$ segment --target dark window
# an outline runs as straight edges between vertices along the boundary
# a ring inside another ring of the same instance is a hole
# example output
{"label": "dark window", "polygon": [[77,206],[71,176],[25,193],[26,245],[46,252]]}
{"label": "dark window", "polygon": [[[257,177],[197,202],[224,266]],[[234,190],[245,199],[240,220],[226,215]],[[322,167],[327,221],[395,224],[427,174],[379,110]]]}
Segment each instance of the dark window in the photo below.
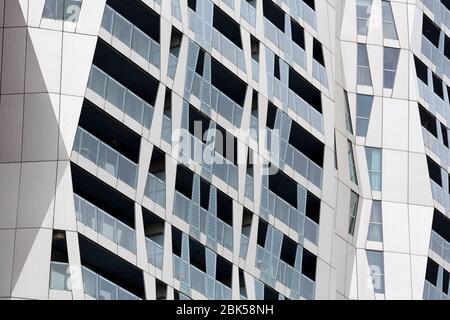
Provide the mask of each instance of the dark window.
{"label": "dark window", "polygon": [[430,19],[424,14],[423,17],[423,27],[422,32],[425,37],[433,43],[433,45],[437,48],[439,47],[440,29],[437,25],[435,25],[433,21]]}

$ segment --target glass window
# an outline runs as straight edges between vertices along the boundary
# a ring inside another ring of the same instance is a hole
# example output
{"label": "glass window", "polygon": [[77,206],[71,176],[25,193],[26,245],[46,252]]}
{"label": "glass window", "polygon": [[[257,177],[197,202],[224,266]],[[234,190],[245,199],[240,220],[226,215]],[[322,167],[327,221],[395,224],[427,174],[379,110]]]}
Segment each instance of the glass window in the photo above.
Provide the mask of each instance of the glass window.
{"label": "glass window", "polygon": [[357,95],[357,111],[356,126],[357,136],[366,137],[369,122],[370,118],[373,101],[373,96],[363,95]]}
{"label": "glass window", "polygon": [[79,17],[80,9],[81,11],[82,0],[46,0],[42,17],[47,19],[62,20],[72,22],[77,22]]}
{"label": "glass window", "polygon": [[369,62],[368,57],[367,48],[365,44],[360,44],[359,42],[358,46],[357,59],[357,83],[361,85],[370,86],[372,86],[371,76]]}
{"label": "glass window", "polygon": [[353,127],[352,125],[350,112],[348,95],[347,91],[344,90],[345,107],[345,111],[346,127],[347,131],[351,134],[353,134]]}
{"label": "glass window", "polygon": [[394,85],[397,66],[398,63],[400,50],[396,48],[392,48],[386,47],[384,49],[384,88],[392,89]]}
{"label": "glass window", "polygon": [[367,35],[368,31],[369,23],[371,12],[372,0],[357,0],[356,8],[357,16],[357,31],[358,35]]}
{"label": "glass window", "polygon": [[353,183],[358,184],[357,179],[355,163],[354,158],[353,150],[351,141],[348,140],[348,153],[349,169],[350,179]]}
{"label": "glass window", "polygon": [[384,38],[396,40],[398,40],[398,37],[396,29],[395,23],[391,6],[391,3],[388,1],[383,1],[382,4],[382,8],[383,28],[383,32]]}
{"label": "glass window", "polygon": [[349,213],[350,217],[349,222],[349,234],[353,236],[354,234],[356,222],[358,208],[359,196],[355,192],[351,191],[350,200],[350,204]]}
{"label": "glass window", "polygon": [[385,293],[384,284],[384,260],[383,253],[379,251],[366,250],[369,268],[375,293]]}
{"label": "glass window", "polygon": [[375,199],[372,203],[371,213],[370,217],[368,235],[367,240],[372,241],[382,242],[383,240],[382,221],[382,216],[381,201],[377,201]]}
{"label": "glass window", "polygon": [[382,168],[381,149],[373,148],[366,147],[366,154],[368,170],[371,187],[373,191],[381,191],[381,179],[382,181],[381,172]]}

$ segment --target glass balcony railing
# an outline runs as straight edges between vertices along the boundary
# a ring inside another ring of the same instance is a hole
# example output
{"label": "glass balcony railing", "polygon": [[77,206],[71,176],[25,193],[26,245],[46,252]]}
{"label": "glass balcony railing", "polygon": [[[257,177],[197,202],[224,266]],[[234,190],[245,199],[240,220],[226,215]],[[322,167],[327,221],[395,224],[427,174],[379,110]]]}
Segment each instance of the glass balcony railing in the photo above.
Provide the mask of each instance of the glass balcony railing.
{"label": "glass balcony railing", "polygon": [[259,132],[258,119],[253,115],[251,115],[250,130],[250,134],[249,136],[256,141],[258,141]]}
{"label": "glass balcony railing", "polygon": [[[208,278],[207,274],[202,271],[196,267],[190,264],[190,272],[191,288],[202,294],[206,296],[207,292],[206,290],[207,284],[207,278]],[[231,300],[231,289],[218,281],[215,281],[215,293],[214,300]]]}
{"label": "glass balcony railing", "polygon": [[229,8],[234,9],[235,6],[234,5],[235,0],[222,0],[222,2],[224,2]]}
{"label": "glass balcony railing", "polygon": [[222,116],[237,127],[240,127],[242,118],[243,108],[223,93],[218,89],[211,85],[211,107]]}
{"label": "glass balcony railing", "polygon": [[446,213],[450,212],[450,197],[449,193],[444,190],[441,186],[434,181],[434,180],[430,179],[430,184],[433,197],[434,200],[440,204],[445,208]]}
{"label": "glass balcony railing", "polygon": [[169,54],[168,71],[168,76],[172,79],[174,79],[176,71],[178,60],[178,59],[174,54],[170,53]]}
{"label": "glass balcony railing", "polygon": [[291,266],[282,260],[280,260],[278,265],[277,276],[277,281],[284,285],[286,287],[290,289],[299,292],[298,288],[294,288],[293,286],[297,284],[293,282],[294,278],[294,274],[296,273],[300,274],[301,273],[297,271]]}
{"label": "glass balcony railing", "polygon": [[245,197],[252,201],[254,200],[254,180],[251,176],[247,174],[246,176],[245,193]]}
{"label": "glass balcony railing", "polygon": [[308,300],[314,300],[315,296],[315,282],[307,277],[303,275],[301,277],[300,292],[302,297]]}
{"label": "glass balcony railing", "polygon": [[82,128],[78,126],[73,150],[83,157],[89,160],[112,175],[133,188],[136,189],[137,173],[137,164],[136,164]]}
{"label": "glass balcony railing", "polygon": [[309,217],[305,217],[304,235],[305,239],[306,239],[315,244],[318,245],[318,236],[319,226],[316,222],[312,221]]}
{"label": "glass balcony railing", "polygon": [[147,179],[146,186],[144,194],[146,196],[153,201],[163,208],[167,207],[166,206],[166,187],[165,182],[161,180],[161,179],[150,173],[149,172]]}
{"label": "glass balcony railing", "polygon": [[[177,191],[175,191],[174,197],[174,201],[173,214],[187,223],[191,223],[189,218],[192,212],[194,206],[193,202],[184,195]],[[233,249],[233,231],[231,226],[212,215],[208,218],[216,218],[216,239],[219,244],[228,249],[232,251]],[[208,215],[211,215],[208,211],[201,207],[200,210],[200,225],[196,226],[191,226],[199,229],[202,233],[206,234],[206,220]]]}
{"label": "glass balcony railing", "polygon": [[102,27],[119,40],[157,68],[160,69],[160,45],[146,34],[135,26],[112,8],[107,5],[104,12],[102,23]]}
{"label": "glass balcony railing", "polygon": [[117,219],[107,213],[76,194],[74,194],[75,210],[77,220],[86,226],[102,235],[122,247],[133,253],[136,251],[135,231],[131,228]]}
{"label": "glass balcony railing", "polygon": [[302,1],[303,6],[302,7],[302,11],[303,15],[302,16],[306,23],[307,23],[315,29],[317,29],[317,20],[315,11],[304,2]]}
{"label": "glass balcony railing", "polygon": [[50,289],[61,290],[71,290],[69,264],[67,263],[56,262],[52,261],[50,264]]}
{"label": "glass balcony railing", "polygon": [[240,257],[244,259],[246,259],[247,255],[249,242],[249,238],[243,234],[241,234],[240,254]]}
{"label": "glass balcony railing", "polygon": [[168,117],[165,115],[163,115],[162,129],[161,138],[166,142],[170,144],[171,144],[172,136],[172,120]]}
{"label": "glass balcony railing", "polygon": [[[180,1],[178,0],[171,0],[171,8],[172,12],[171,12],[173,17],[180,21],[182,20],[181,16],[181,12]],[[162,0],[158,0],[160,1]]]}
{"label": "glass balcony railing", "polygon": [[[323,187],[322,186],[322,168],[308,158],[301,152],[292,146],[291,144],[287,143],[287,149],[284,163],[288,165],[305,178],[310,182],[319,188]],[[276,159],[279,159],[279,150],[272,148],[276,145],[271,145],[282,139],[271,130],[267,128],[266,131],[266,149],[272,154],[270,155]]]}
{"label": "glass balcony railing", "polygon": [[427,280],[425,280],[424,286],[424,290],[423,299],[426,300],[450,300],[450,296],[448,295],[447,295]]}
{"label": "glass balcony railing", "polygon": [[431,113],[433,113],[436,111],[440,114],[445,118],[449,118],[450,114],[446,105],[445,101],[443,100],[436,94],[435,93],[432,88],[428,86],[419,79],[418,80],[418,88],[420,97],[427,103]]}
{"label": "glass balcony railing", "polygon": [[437,137],[436,137],[430,132],[425,128],[422,128],[422,129],[424,144],[427,148],[440,157],[440,143]]}
{"label": "glass balcony railing", "polygon": [[222,54],[226,58],[244,72],[246,72],[244,57],[244,53],[242,49],[238,47],[231,41],[226,37],[220,33],[220,32],[213,28],[212,39],[212,47]]}
{"label": "glass balcony railing", "polygon": [[324,87],[328,88],[328,84],[326,68],[315,60],[313,60],[313,77],[321,83]]}
{"label": "glass balcony railing", "polygon": [[115,107],[129,116],[145,127],[149,129],[152,121],[154,110],[153,106],[147,103],[97,67],[93,64],[88,84],[88,88],[110,103]]}
{"label": "glass balcony railing", "polygon": [[241,9],[240,14],[241,12],[241,17],[251,25],[251,26],[256,27],[256,10],[249,2],[245,0],[241,0]]}
{"label": "glass balcony railing", "polygon": [[304,49],[299,46],[299,45],[292,41],[292,55],[293,61],[299,65],[302,69],[306,70],[306,53]]}
{"label": "glass balcony railing", "polygon": [[323,115],[310,105],[304,100],[290,89],[289,90],[289,102],[288,107],[292,110],[304,120],[317,130],[322,133],[324,132],[323,123]]}
{"label": "glass balcony railing", "polygon": [[188,223],[189,223],[189,218],[191,210],[191,203],[192,201],[186,197],[186,196],[175,190],[174,197],[174,201],[173,214],[184,221]]}
{"label": "glass balcony railing", "polygon": [[[199,99],[202,100],[202,90],[204,86],[207,89],[211,88],[211,108],[235,126],[240,127],[241,125],[243,109],[242,107],[215,87],[202,78],[197,72],[194,75],[191,91],[192,95],[193,95]],[[210,101],[203,101],[209,106]]]}
{"label": "glass balcony railing", "polygon": [[233,230],[231,226],[224,222],[219,219],[217,219],[216,227],[217,241],[220,244],[231,251],[233,251]]}
{"label": "glass balcony railing", "polygon": [[214,299],[217,300],[231,300],[232,298],[232,293],[231,288],[225,285],[220,282],[216,281],[215,286],[215,295]]}
{"label": "glass balcony railing", "polygon": [[450,243],[447,241],[433,230],[432,229],[431,236],[430,245],[430,249],[440,256],[442,258],[448,263],[450,263]]}
{"label": "glass balcony railing", "polygon": [[82,269],[82,273],[84,289],[84,293],[95,299],[100,300],[141,300],[140,298],[117,285],[87,268],[83,266]]}
{"label": "glass balcony railing", "polygon": [[259,82],[259,65],[258,61],[257,61],[252,58],[251,60],[252,62],[252,77],[254,81]]}
{"label": "glass balcony railing", "polygon": [[216,151],[215,155],[213,167],[213,174],[219,178],[230,186],[237,190],[238,186],[238,170],[236,166],[229,161],[224,158],[218,153]]}
{"label": "glass balcony railing", "polygon": [[163,248],[161,245],[154,241],[148,238],[146,238],[146,244],[147,256],[149,263],[150,263],[157,268],[161,270],[162,270],[163,266]]}

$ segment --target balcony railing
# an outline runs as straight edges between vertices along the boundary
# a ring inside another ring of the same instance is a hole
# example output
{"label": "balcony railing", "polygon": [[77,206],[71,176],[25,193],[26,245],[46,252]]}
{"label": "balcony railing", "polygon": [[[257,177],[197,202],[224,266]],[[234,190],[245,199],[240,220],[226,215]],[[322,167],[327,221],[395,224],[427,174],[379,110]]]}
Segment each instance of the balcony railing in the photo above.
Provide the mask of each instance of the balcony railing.
{"label": "balcony railing", "polygon": [[[190,218],[194,205],[191,199],[189,199],[184,195],[177,191],[175,191],[174,197],[174,201],[173,214],[187,223],[191,223]],[[216,238],[217,242],[226,248],[232,251],[233,249],[233,232],[232,227],[219,219],[211,215],[211,217],[216,218]],[[207,215],[210,213],[201,207],[200,208],[200,220],[199,225],[192,225],[190,226],[199,229],[202,233],[206,234],[206,223]]]}
{"label": "balcony railing", "polygon": [[245,193],[245,197],[252,201],[254,200],[254,180],[251,176],[247,174],[246,176]]}
{"label": "balcony railing", "polygon": [[236,166],[219,154],[219,153],[215,152],[215,155],[213,167],[213,174],[222,180],[230,186],[237,190],[238,184],[238,170]]}
{"label": "balcony railing", "polygon": [[304,100],[289,88],[289,102],[288,107],[292,110],[304,120],[317,130],[322,133],[324,132],[323,123],[323,115],[310,105]]}
{"label": "balcony railing", "polygon": [[135,254],[136,243],[135,238],[135,231],[131,228],[117,219],[107,213],[76,194],[74,194],[75,210],[77,220],[86,226],[102,235],[122,247]]}
{"label": "balcony railing", "polygon": [[145,196],[146,196],[153,201],[163,208],[165,208],[166,204],[166,197],[165,195],[166,191],[166,187],[165,182],[161,180],[161,179],[150,173],[149,172],[147,179],[145,191]]}
{"label": "balcony railing", "polygon": [[240,254],[240,257],[244,259],[246,259],[247,255],[249,242],[249,238],[243,234],[241,234]]}
{"label": "balcony railing", "polygon": [[[319,188],[323,187],[322,186],[322,168],[315,163],[307,157],[301,152],[290,144],[287,142],[287,148],[284,163],[292,168],[310,182]],[[273,149],[276,145],[272,145],[278,142],[282,139],[270,129],[266,129],[266,149],[272,154],[270,155],[276,159],[279,159],[279,151],[277,148]]]}
{"label": "balcony railing", "polygon": [[168,76],[172,79],[174,79],[176,71],[178,60],[178,59],[174,54],[170,53],[169,52],[168,70]]}
{"label": "balcony railing", "polygon": [[450,243],[447,241],[433,230],[432,230],[431,234],[430,249],[440,256],[442,258],[448,263],[450,263]]}
{"label": "balcony railing", "polygon": [[246,72],[244,57],[244,53],[242,49],[238,47],[231,41],[217,30],[213,28],[212,39],[212,47],[222,54],[226,58],[244,72]]}
{"label": "balcony railing", "polygon": [[328,84],[326,68],[315,60],[313,60],[313,77],[317,80],[324,86],[328,88]]}
{"label": "balcony railing", "polygon": [[149,129],[153,118],[154,108],[111,77],[94,65],[92,67],[88,84],[88,88],[110,103],[115,107],[129,116],[145,127]]}
{"label": "balcony railing", "polygon": [[148,238],[146,238],[146,242],[147,256],[149,263],[150,263],[157,268],[161,270],[162,270],[163,264],[163,247],[156,242]]}
{"label": "balcony railing", "polygon": [[210,103],[209,101],[203,101],[202,94],[202,90],[204,86],[207,90],[211,89],[211,104],[211,108],[235,126],[240,127],[241,125],[243,109],[242,107],[215,87],[202,78],[198,73],[195,73],[192,84],[191,93],[207,105],[209,105]]}
{"label": "balcony railing", "polygon": [[56,262],[52,261],[50,264],[50,289],[61,290],[71,290],[69,264],[67,263]]}
{"label": "balcony railing", "polygon": [[102,23],[102,27],[119,40],[157,68],[160,68],[160,45],[146,34],[135,26],[112,8],[106,5]]}
{"label": "balcony railing", "polygon": [[170,144],[171,144],[172,136],[172,120],[168,117],[165,115],[163,115],[162,129],[161,138],[166,142]]}
{"label": "balcony railing", "polygon": [[100,300],[141,300],[140,298],[124,289],[114,283],[99,275],[87,268],[83,266],[82,269],[82,273],[84,289],[84,293],[95,299]]}
{"label": "balcony railing", "polygon": [[241,0],[241,17],[251,25],[251,26],[256,27],[256,10],[249,2],[245,0]]}
{"label": "balcony railing", "polygon": [[131,187],[136,189],[137,171],[137,164],[136,164],[121,154],[99,139],[82,128],[78,127],[73,150],[79,153],[83,157],[89,160],[112,175],[125,183]]}
{"label": "balcony railing", "polygon": [[220,244],[231,251],[233,251],[233,230],[231,226],[224,222],[219,219],[217,219],[216,227],[217,241]]}

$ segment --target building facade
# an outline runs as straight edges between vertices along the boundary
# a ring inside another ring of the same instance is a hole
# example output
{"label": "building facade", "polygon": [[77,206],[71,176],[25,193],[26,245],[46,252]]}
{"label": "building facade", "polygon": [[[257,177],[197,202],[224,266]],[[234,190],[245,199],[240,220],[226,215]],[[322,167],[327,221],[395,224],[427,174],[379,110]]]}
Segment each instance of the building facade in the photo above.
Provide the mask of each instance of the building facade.
{"label": "building facade", "polygon": [[448,299],[450,277],[450,193],[449,189],[450,53],[450,0],[127,0],[0,0],[1,24],[0,177],[0,299],[261,299]]}

